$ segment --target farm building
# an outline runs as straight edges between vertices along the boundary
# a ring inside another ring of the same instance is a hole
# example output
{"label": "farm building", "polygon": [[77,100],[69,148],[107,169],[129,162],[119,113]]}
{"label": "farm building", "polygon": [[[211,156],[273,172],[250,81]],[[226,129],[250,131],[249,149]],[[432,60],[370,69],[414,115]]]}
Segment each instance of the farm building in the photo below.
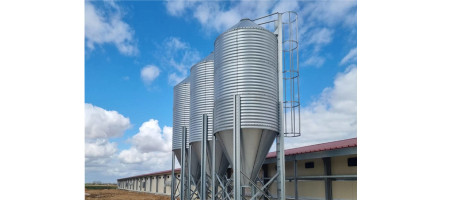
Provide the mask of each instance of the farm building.
{"label": "farm building", "polygon": [[[285,150],[286,188],[286,199],[329,200],[357,200],[357,138],[343,140],[313,145],[295,148]],[[117,180],[119,189],[157,194],[170,195],[171,189],[171,176],[172,170],[157,172],[129,177],[123,178]],[[274,151],[267,155],[259,175],[260,184],[265,184],[271,176],[277,172],[276,167],[276,155]],[[268,193],[276,193],[276,180],[269,188]],[[180,177],[180,169],[175,169],[175,176]]]}

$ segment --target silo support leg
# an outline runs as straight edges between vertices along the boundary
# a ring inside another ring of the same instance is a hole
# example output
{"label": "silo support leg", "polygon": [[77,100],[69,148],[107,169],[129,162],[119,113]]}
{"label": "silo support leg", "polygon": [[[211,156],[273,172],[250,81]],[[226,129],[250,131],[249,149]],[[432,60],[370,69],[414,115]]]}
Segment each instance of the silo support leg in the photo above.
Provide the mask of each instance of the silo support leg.
{"label": "silo support leg", "polygon": [[241,193],[240,176],[241,172],[240,157],[240,145],[241,147],[240,140],[241,137],[240,132],[240,95],[235,95],[234,100],[234,112],[233,139],[233,177],[234,185],[233,183],[234,196],[234,200],[240,200],[241,198]]}
{"label": "silo support leg", "polygon": [[171,200],[175,200],[176,185],[175,170],[175,155],[173,151],[172,152],[172,168],[171,179],[172,177],[171,182]]}
{"label": "silo support leg", "polygon": [[203,126],[202,143],[201,147],[202,151],[201,156],[201,186],[200,190],[201,194],[200,196],[204,199],[206,200],[207,198],[207,191],[206,182],[207,178],[206,167],[206,156],[207,152],[206,152],[208,136],[208,118],[206,114],[203,114]]}

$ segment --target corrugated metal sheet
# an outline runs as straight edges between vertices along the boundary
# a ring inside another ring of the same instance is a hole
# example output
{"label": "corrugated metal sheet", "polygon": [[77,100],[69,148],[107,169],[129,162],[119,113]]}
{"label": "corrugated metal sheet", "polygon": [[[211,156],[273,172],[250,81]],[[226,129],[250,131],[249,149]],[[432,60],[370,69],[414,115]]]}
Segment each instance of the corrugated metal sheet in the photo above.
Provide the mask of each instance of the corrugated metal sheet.
{"label": "corrugated metal sheet", "polygon": [[218,37],[215,42],[214,71],[214,98],[215,102],[214,113],[214,133],[225,130],[230,130],[233,126],[233,97],[237,94],[241,94],[241,128],[251,128],[266,129],[278,132],[278,105],[277,68],[277,40],[274,34],[268,31],[248,20],[242,20],[241,22]]}
{"label": "corrugated metal sheet", "polygon": [[182,131],[182,127],[185,126],[187,127],[187,131],[186,144],[188,147],[189,139],[189,126],[190,104],[190,80],[188,76],[187,78],[182,81],[174,87],[173,110],[173,127],[172,148],[173,150],[177,149],[181,149]]}
{"label": "corrugated metal sheet", "polygon": [[203,123],[203,114],[208,114],[208,140],[212,140],[213,122],[214,96],[214,54],[212,53],[201,61],[193,66],[190,71],[190,115],[190,134],[189,143],[200,141],[202,141]]}

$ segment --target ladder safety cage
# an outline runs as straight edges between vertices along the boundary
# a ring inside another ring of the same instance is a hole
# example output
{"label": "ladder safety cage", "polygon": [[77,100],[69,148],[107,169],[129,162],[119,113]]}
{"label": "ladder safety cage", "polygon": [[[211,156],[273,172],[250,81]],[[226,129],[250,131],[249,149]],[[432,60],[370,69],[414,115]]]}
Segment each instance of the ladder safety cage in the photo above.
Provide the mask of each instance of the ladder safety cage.
{"label": "ladder safety cage", "polygon": [[[301,136],[300,95],[300,85],[299,62],[299,51],[298,18],[298,14],[292,11],[282,12],[282,42],[283,74],[283,100],[284,130],[285,137],[296,137]],[[277,26],[277,20],[276,16],[280,13],[274,13],[258,18],[251,20],[260,25],[276,34]]]}

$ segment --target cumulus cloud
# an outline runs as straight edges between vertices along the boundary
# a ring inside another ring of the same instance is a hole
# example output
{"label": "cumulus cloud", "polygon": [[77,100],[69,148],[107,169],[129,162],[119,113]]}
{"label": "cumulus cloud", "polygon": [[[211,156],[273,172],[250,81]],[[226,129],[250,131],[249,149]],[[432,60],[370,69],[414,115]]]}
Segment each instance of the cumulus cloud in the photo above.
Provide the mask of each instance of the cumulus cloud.
{"label": "cumulus cloud", "polygon": [[[102,108],[86,103],[85,106],[85,162],[86,174],[97,172],[100,170],[103,172],[107,169],[111,162],[114,162],[114,158],[118,149],[117,148],[117,143],[109,141],[110,138],[120,137],[130,126],[130,120],[116,111],[108,111]],[[96,177],[96,175],[91,175],[88,177]]]}
{"label": "cumulus cloud", "polygon": [[111,143],[106,139],[97,139],[93,142],[89,142],[85,143],[85,157],[90,157],[88,158],[97,157],[103,158],[112,156],[117,150],[116,144],[115,143]]}
{"label": "cumulus cloud", "polygon": [[351,62],[355,62],[357,58],[357,49],[356,47],[352,49],[351,49],[347,55],[340,61],[340,65],[347,64],[345,63]]}
{"label": "cumulus cloud", "polygon": [[134,30],[127,23],[123,21],[123,15],[120,7],[113,1],[108,1],[104,4],[109,9],[101,9],[95,6],[91,2],[87,1],[85,3],[85,30],[86,46],[91,50],[95,49],[95,47],[104,44],[111,44],[115,45],[119,52],[125,55],[134,55],[138,53],[138,50],[136,42],[134,38]]}
{"label": "cumulus cloud", "polygon": [[171,151],[172,145],[171,147],[172,137],[172,128],[164,126],[163,130],[162,132],[157,120],[151,119],[148,121],[143,123],[139,129],[139,133],[133,136],[131,140],[134,146],[140,151],[145,153],[150,152],[158,151],[167,152]]}
{"label": "cumulus cloud", "polygon": [[[109,141],[109,137],[101,137],[92,139],[86,138],[85,145],[85,158],[86,182],[90,182],[100,180],[113,183],[118,178],[124,177],[156,171],[166,170],[171,164],[171,153],[172,131],[172,127],[165,126],[161,128],[158,123],[158,120],[152,119],[143,123],[139,129],[139,132],[128,140],[131,144],[130,148],[122,150],[118,153],[117,143]],[[103,111],[107,113],[112,111]],[[108,135],[115,135],[113,134],[105,134]]]}
{"label": "cumulus cloud", "polygon": [[130,128],[130,120],[117,112],[118,111],[108,111],[101,108],[88,103],[85,103],[85,138],[90,139],[105,138],[118,137],[122,135],[126,129]]}
{"label": "cumulus cloud", "polygon": [[160,69],[157,67],[153,65],[147,65],[149,66],[145,66],[141,71],[141,77],[144,82],[148,84],[149,84],[155,80],[159,75],[160,73]]}
{"label": "cumulus cloud", "polygon": [[[132,146],[128,149],[121,151],[118,157],[121,162],[130,164],[131,163],[140,163],[145,162],[151,159],[156,162],[165,163],[170,157],[170,153],[172,149],[172,127],[164,126],[162,130],[159,125],[158,120],[152,119],[148,121],[143,123],[139,129],[139,132],[133,136],[130,140]],[[165,155],[169,157],[166,157],[160,155]],[[156,159],[163,159],[163,161]]]}

